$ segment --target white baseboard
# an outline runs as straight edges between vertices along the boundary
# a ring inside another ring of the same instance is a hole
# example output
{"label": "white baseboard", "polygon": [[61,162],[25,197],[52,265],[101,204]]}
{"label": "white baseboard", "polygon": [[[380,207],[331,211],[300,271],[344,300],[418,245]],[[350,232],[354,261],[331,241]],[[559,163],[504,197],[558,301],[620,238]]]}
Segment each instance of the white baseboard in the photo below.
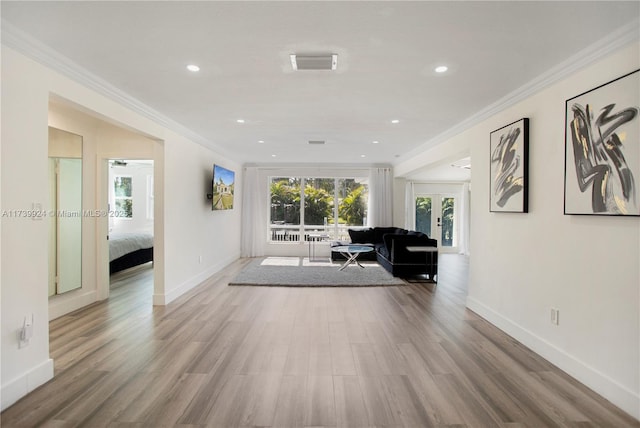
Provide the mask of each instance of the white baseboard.
{"label": "white baseboard", "polygon": [[1,410],[3,411],[24,396],[46,382],[53,378],[54,370],[53,359],[47,359],[42,363],[20,376],[10,381],[1,387]]}
{"label": "white baseboard", "polygon": [[51,297],[49,301],[49,321],[86,306],[97,301],[97,294],[95,290],[87,291],[79,290]]}
{"label": "white baseboard", "polygon": [[481,302],[471,297],[467,297],[467,307],[550,362],[590,388],[635,418],[640,420],[640,395],[626,387],[568,353],[495,311]]}
{"label": "white baseboard", "polygon": [[236,260],[241,256],[238,253],[220,261],[214,265],[211,266],[204,271],[185,281],[176,287],[163,294],[153,294],[153,306],[162,306],[169,303],[198,285]]}

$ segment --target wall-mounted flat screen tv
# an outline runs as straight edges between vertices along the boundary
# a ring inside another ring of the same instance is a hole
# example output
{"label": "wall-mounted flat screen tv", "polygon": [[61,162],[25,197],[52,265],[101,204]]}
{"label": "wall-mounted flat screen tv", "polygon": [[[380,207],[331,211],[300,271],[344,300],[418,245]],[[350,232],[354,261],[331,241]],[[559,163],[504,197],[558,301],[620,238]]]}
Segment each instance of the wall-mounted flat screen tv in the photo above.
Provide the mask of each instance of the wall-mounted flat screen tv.
{"label": "wall-mounted flat screen tv", "polygon": [[222,210],[233,209],[234,195],[234,190],[235,172],[214,164],[213,171],[213,187],[212,192],[213,196],[212,201],[212,210]]}

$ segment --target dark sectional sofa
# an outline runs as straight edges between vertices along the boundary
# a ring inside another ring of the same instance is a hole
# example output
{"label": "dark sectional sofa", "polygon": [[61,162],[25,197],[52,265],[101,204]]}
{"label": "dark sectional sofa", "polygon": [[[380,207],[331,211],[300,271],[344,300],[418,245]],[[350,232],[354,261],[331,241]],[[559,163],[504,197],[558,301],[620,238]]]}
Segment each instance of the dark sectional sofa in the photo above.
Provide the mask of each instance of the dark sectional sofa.
{"label": "dark sectional sofa", "polygon": [[[332,242],[331,247],[350,244],[365,244],[372,245],[376,250],[372,252],[359,254],[358,260],[364,260],[376,261],[394,276],[399,277],[408,277],[427,274],[432,281],[437,273],[437,253],[429,254],[422,252],[411,252],[407,250],[407,246],[428,246],[437,247],[437,240],[429,238],[425,233],[393,227],[375,227],[361,230],[349,229],[348,231],[351,239],[351,243],[339,242]],[[333,261],[343,260],[344,256],[338,252],[331,251],[331,256]]]}

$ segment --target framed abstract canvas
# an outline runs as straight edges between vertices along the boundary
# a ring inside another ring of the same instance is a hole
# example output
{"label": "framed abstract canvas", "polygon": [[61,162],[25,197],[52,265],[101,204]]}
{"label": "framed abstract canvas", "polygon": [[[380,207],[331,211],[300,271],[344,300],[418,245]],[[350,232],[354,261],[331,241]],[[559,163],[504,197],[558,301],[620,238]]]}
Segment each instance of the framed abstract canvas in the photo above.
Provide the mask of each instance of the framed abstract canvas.
{"label": "framed abstract canvas", "polygon": [[640,69],[567,100],[565,108],[565,165],[564,214],[612,215],[617,216],[640,216],[640,206],[638,202],[638,180],[640,176]]}
{"label": "framed abstract canvas", "polygon": [[490,212],[503,212],[524,213],[528,212],[528,148],[529,118],[523,118],[490,133]]}

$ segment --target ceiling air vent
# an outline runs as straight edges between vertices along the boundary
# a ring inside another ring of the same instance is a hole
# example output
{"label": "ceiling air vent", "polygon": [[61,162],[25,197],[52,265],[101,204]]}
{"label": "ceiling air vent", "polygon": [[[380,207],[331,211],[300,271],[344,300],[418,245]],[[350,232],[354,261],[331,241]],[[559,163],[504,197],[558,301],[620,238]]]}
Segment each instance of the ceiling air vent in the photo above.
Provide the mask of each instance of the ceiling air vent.
{"label": "ceiling air vent", "polygon": [[325,141],[319,140],[312,140],[308,141],[308,144],[313,145],[324,145],[325,143]]}
{"label": "ceiling air vent", "polygon": [[294,70],[337,70],[337,54],[306,55],[298,54],[291,54],[290,57],[292,66]]}

